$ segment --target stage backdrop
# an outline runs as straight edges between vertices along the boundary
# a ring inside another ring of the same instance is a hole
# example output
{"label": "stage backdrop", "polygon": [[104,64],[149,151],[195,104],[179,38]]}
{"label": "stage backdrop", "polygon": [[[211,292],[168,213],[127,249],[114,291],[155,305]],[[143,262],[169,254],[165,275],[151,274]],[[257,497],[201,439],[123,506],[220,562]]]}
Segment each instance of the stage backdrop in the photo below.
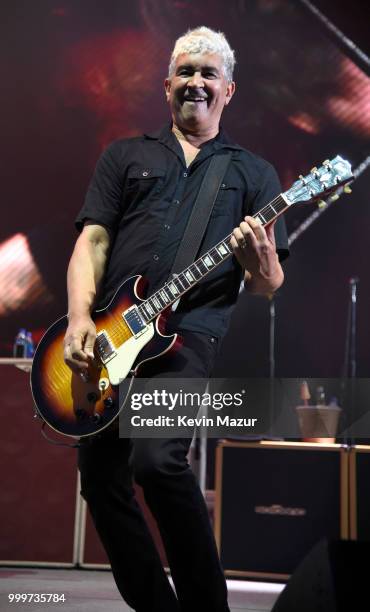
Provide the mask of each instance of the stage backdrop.
{"label": "stage backdrop", "polygon": [[[44,328],[66,311],[65,272],[76,235],[73,225],[99,154],[111,140],[153,130],[170,119],[162,85],[174,39],[188,28],[203,24],[225,32],[237,54],[236,94],[224,117],[224,127],[240,144],[266,158],[277,167],[284,189],[300,174],[339,152],[356,166],[367,157],[370,131],[370,90],[366,76],[300,3],[275,0],[204,1],[143,0],[131,3],[120,0],[40,0],[33,2],[17,0],[1,3],[1,67],[2,71],[1,162],[2,222],[0,228],[0,353],[11,355],[13,339],[19,327],[26,326],[38,338]],[[368,202],[370,175],[365,172],[354,186],[352,196],[338,201],[292,246],[290,259],[285,263],[286,283],[276,297],[276,366],[279,376],[340,376],[343,359],[349,276],[360,277],[358,300],[358,373],[368,377],[370,368],[367,334],[370,299],[367,248],[370,209]],[[268,372],[268,337],[269,303],[264,299],[241,295],[215,371],[219,375],[261,375]],[[365,22],[358,7],[351,6],[344,20],[343,3],[319,3],[360,44],[365,41]],[[285,219],[290,233],[314,210],[310,205],[289,211]]]}

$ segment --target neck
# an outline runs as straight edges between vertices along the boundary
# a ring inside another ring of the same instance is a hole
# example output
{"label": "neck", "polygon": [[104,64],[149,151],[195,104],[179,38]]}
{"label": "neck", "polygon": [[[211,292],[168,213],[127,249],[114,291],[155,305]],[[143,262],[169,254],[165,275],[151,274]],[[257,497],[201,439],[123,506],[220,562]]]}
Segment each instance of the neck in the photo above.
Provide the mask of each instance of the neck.
{"label": "neck", "polygon": [[203,144],[208,141],[216,137],[219,131],[219,126],[215,127],[210,127],[206,129],[202,130],[201,128],[192,130],[192,129],[181,127],[181,128],[173,122],[172,130],[175,135],[179,141],[185,141],[195,147],[199,148]]}

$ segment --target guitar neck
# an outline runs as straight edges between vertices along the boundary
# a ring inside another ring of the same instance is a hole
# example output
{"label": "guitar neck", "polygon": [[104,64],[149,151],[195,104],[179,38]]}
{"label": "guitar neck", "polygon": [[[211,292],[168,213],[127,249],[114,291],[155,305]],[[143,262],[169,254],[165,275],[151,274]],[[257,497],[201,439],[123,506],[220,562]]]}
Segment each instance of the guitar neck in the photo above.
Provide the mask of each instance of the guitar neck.
{"label": "guitar neck", "polygon": [[[177,301],[182,296],[224,261],[234,254],[230,243],[232,234],[230,234],[200,257],[188,267],[178,274],[175,275],[138,307],[141,315],[148,324],[151,321],[167,308]],[[262,225],[265,226],[275,220],[278,216],[286,211],[290,204],[284,196],[284,194],[281,194],[254,215],[254,218],[259,219]]]}

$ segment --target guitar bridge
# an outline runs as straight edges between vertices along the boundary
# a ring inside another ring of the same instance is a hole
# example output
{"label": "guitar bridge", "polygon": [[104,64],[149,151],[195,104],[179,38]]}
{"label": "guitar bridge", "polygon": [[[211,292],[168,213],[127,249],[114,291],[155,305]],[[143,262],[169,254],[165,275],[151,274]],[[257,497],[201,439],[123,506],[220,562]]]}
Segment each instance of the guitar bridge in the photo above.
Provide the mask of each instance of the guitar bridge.
{"label": "guitar bridge", "polygon": [[113,358],[116,354],[114,347],[107,333],[103,330],[97,335],[96,342],[96,349],[102,362],[105,364]]}

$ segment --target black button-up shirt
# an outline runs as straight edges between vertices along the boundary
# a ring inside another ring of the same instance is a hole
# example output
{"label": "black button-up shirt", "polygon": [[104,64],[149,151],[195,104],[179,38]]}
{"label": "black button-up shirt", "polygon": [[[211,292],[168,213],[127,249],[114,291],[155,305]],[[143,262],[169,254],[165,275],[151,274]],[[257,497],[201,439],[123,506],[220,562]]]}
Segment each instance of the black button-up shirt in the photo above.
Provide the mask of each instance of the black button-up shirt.
{"label": "black button-up shirt", "polygon": [[[157,132],[134,138],[115,141],[104,151],[98,162],[86,196],[85,202],[76,220],[77,229],[82,230],[84,221],[91,220],[107,227],[114,239],[107,267],[99,307],[107,304],[120,284],[129,276],[140,274],[148,279],[147,297],[167,281],[188,220],[211,156],[222,150],[232,150],[232,158],[218,194],[200,249],[199,256],[230,234],[246,214],[253,215],[282,191],[275,169],[268,162],[230,141],[221,130],[217,137],[205,143],[191,165],[187,169],[182,148],[169,125]],[[230,257],[203,279],[182,298],[176,312],[172,314],[167,325],[168,329],[185,329],[222,337],[226,331],[230,314],[237,298],[243,272],[235,257]],[[277,249],[281,260],[288,254],[288,246],[284,221],[280,216],[275,227]]]}

